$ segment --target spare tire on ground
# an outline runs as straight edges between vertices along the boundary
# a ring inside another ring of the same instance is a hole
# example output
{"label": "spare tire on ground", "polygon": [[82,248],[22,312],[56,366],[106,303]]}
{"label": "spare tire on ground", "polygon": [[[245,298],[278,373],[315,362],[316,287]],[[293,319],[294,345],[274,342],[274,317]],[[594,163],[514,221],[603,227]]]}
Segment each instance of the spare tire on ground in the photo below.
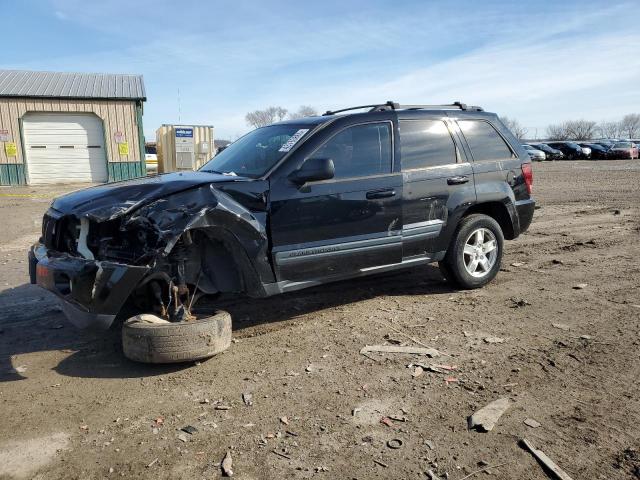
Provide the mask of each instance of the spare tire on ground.
{"label": "spare tire on ground", "polygon": [[211,316],[199,318],[194,321],[172,323],[155,316],[146,314],[133,317],[127,320],[123,326],[122,333],[122,343],[124,355],[131,360],[147,363],[175,363],[205,359],[210,357],[227,349],[230,345],[232,337],[232,324],[229,312],[220,311]]}

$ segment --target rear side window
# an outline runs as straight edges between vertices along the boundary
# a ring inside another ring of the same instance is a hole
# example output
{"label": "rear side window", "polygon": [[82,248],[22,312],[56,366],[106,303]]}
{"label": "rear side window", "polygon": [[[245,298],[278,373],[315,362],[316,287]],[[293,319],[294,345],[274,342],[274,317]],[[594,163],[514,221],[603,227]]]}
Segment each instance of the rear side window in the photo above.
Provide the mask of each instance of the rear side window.
{"label": "rear side window", "polygon": [[477,120],[460,120],[458,123],[469,145],[475,161],[507,159],[512,158],[513,155],[511,150],[502,138],[493,127],[488,122]]}
{"label": "rear side window", "polygon": [[391,128],[389,123],[376,123],[349,127],[334,136],[315,152],[313,158],[329,158],[333,160],[335,168],[335,178],[346,178],[373,175],[377,174],[390,173],[392,168],[392,153]]}
{"label": "rear side window", "polygon": [[457,159],[456,148],[446,123],[440,120],[402,120],[400,124],[401,158],[403,170],[416,169],[456,163]]}

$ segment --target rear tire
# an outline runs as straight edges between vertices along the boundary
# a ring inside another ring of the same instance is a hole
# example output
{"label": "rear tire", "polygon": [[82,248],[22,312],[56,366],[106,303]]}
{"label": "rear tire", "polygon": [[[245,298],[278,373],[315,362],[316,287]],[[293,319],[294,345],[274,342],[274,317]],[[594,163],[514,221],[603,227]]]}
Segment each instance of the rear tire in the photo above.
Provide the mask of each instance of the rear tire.
{"label": "rear tire", "polygon": [[232,324],[229,312],[219,311],[215,315],[189,322],[163,323],[149,323],[142,321],[136,321],[124,324],[122,331],[122,340],[123,352],[126,357],[137,362],[162,364],[192,361],[208,358],[227,349],[230,345],[232,336]]}
{"label": "rear tire", "polygon": [[472,214],[462,219],[456,230],[444,260],[440,263],[445,265],[441,272],[448,281],[464,289],[473,289],[482,287],[494,279],[500,269],[504,243],[504,236],[501,228],[497,221],[487,215],[479,214]]}

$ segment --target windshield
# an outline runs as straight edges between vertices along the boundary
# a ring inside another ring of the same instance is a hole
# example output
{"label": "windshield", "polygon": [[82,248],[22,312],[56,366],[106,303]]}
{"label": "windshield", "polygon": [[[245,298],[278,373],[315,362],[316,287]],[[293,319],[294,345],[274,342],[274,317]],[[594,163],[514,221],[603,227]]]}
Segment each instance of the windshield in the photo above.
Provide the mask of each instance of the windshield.
{"label": "windshield", "polygon": [[622,148],[631,148],[631,143],[627,142],[621,142],[614,144],[613,148],[617,149]]}
{"label": "windshield", "polygon": [[273,125],[256,129],[232,143],[225,149],[200,168],[201,171],[220,173],[256,178],[263,175],[283,157],[309,132],[310,128],[302,128],[298,126],[286,124],[287,125]]}

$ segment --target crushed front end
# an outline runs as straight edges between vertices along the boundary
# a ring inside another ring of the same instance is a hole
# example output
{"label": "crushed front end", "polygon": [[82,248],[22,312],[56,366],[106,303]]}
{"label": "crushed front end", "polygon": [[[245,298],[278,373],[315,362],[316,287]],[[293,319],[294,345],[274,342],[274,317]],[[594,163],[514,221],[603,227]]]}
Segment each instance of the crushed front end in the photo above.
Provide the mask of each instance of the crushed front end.
{"label": "crushed front end", "polygon": [[250,211],[231,197],[198,177],[198,183],[184,190],[165,187],[140,195],[140,188],[128,188],[125,193],[94,189],[94,195],[87,194],[91,189],[77,193],[82,201],[69,208],[69,197],[54,202],[43,218],[42,237],[29,251],[30,280],[61,297],[63,311],[72,323],[81,328],[107,329],[128,300],[140,311],[151,312],[172,322],[192,320],[191,308],[198,295],[214,294],[220,291],[248,291],[260,296],[260,283],[247,253],[248,249],[254,257],[265,258],[268,243],[263,221],[259,221]]}

